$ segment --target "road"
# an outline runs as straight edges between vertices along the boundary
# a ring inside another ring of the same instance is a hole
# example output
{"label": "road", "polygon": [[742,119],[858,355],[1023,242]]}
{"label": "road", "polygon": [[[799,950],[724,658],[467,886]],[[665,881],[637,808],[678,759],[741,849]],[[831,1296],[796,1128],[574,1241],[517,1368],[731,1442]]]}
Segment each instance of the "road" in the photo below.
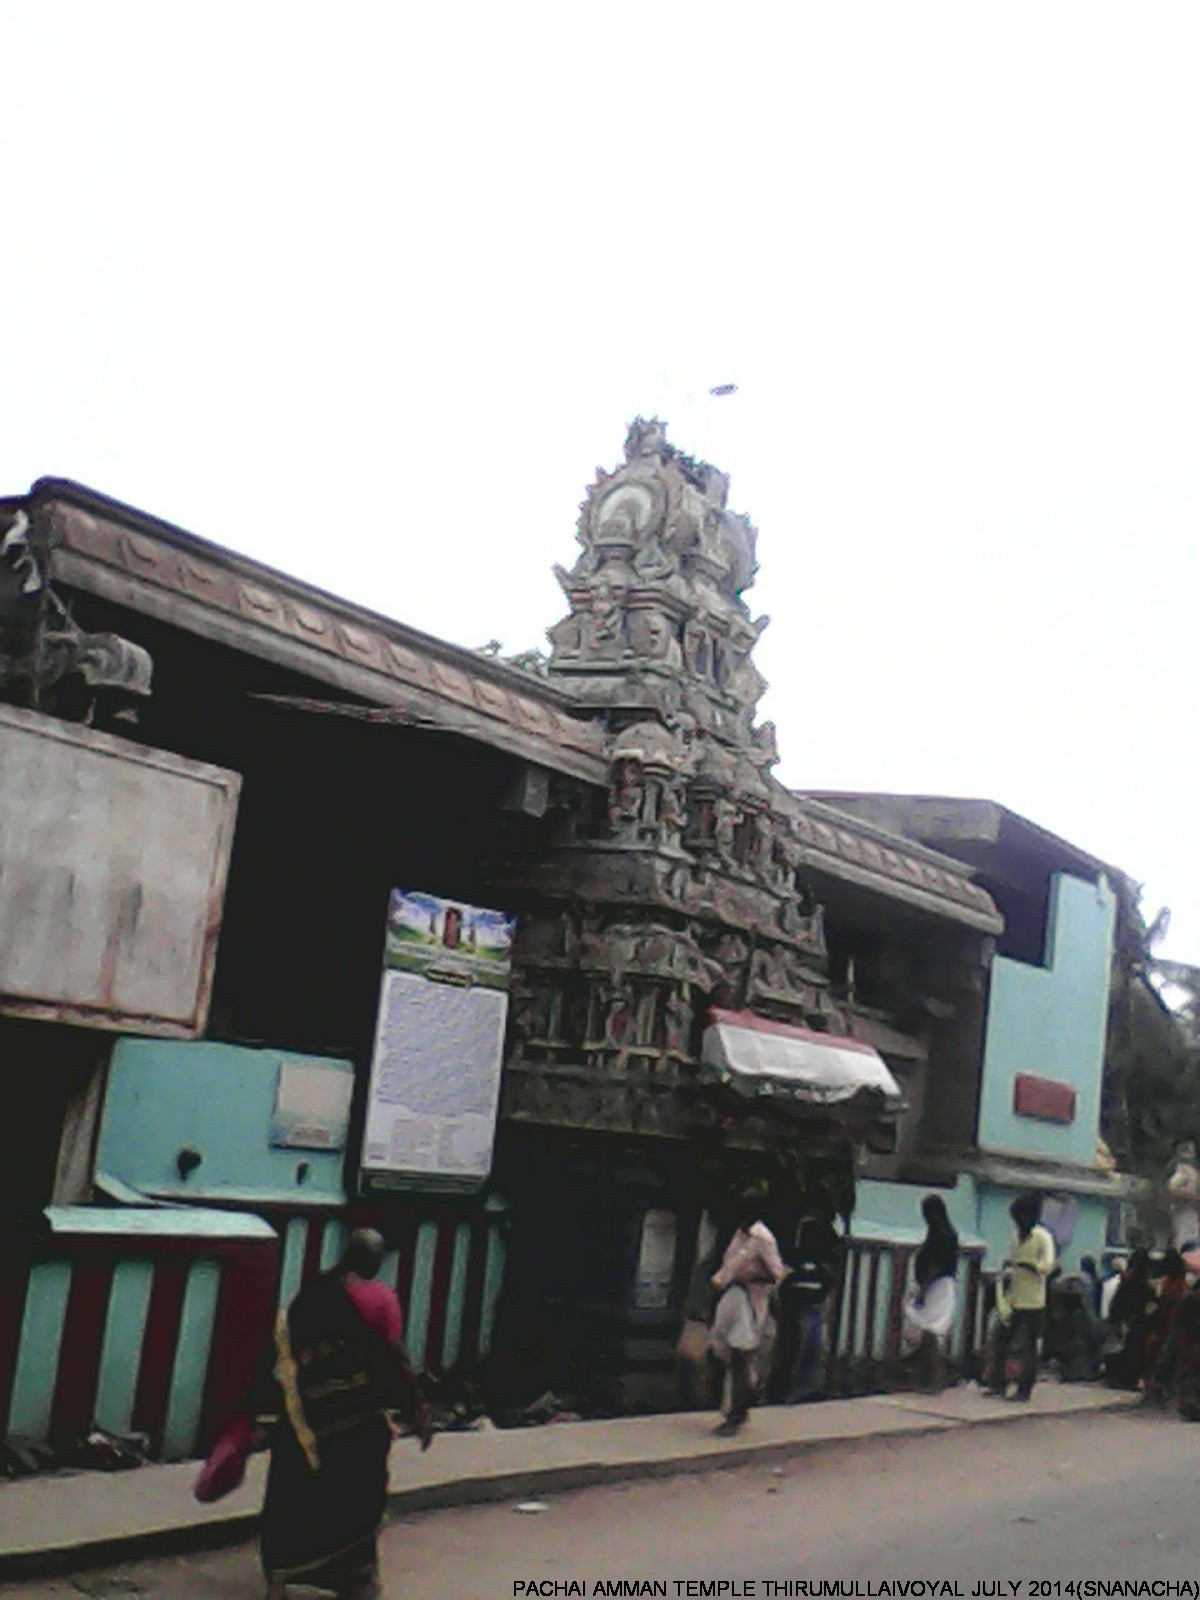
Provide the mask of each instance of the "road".
{"label": "road", "polygon": [[[1020,1583],[1019,1600],[1039,1600],[1031,1581],[1065,1584],[1074,1578],[1191,1579],[1200,1596],[1200,1429],[1159,1414],[1135,1411],[960,1429],[934,1436],[830,1446],[782,1464],[549,1496],[545,1511],[522,1513],[511,1504],[422,1513],[389,1525],[381,1547],[392,1600],[513,1600],[517,1584],[579,1581],[590,1598],[599,1579],[666,1579],[671,1600],[687,1600],[675,1581],[725,1579],[739,1583],[745,1600],[773,1600],[765,1581],[924,1579],[956,1581],[968,1597],[975,1583]],[[150,1597],[154,1600],[257,1600],[261,1588],[253,1549],[239,1549],[0,1589],[28,1600],[73,1597]],[[1070,1592],[1050,1588],[1041,1600]]]}

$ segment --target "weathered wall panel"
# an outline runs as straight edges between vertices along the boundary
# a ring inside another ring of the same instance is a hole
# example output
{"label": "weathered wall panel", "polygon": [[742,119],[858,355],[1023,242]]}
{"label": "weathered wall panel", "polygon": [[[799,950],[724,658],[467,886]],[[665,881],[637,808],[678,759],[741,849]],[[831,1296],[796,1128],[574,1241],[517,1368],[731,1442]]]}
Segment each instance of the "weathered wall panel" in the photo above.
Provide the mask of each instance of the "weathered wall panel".
{"label": "weathered wall panel", "polygon": [[235,774],[12,707],[0,707],[0,1012],[164,1036],[196,1037],[205,1026],[240,780]]}

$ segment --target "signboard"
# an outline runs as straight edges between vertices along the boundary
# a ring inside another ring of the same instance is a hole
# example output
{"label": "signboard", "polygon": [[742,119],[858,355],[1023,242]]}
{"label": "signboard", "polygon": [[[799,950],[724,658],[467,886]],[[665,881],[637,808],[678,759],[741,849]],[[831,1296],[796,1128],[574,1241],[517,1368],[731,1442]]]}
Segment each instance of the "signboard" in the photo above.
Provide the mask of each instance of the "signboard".
{"label": "signboard", "polygon": [[634,1284],[633,1307],[638,1310],[666,1310],[669,1306],[676,1251],[676,1218],[674,1213],[659,1209],[646,1211],[643,1221],[639,1254]]}
{"label": "signboard", "polygon": [[484,1183],[490,1172],[501,1075],[515,921],[502,913],[416,893],[393,890],[390,901],[378,1018],[369,1087],[362,1164],[363,1179],[376,1186],[475,1189]]}
{"label": "signboard", "polygon": [[339,1151],[345,1148],[350,1116],[353,1088],[353,1073],[340,1065],[285,1060],[279,1066],[269,1141],[273,1147]]}
{"label": "signboard", "polygon": [[195,1038],[204,1033],[240,783],[239,775],[30,711],[0,705],[0,1013],[160,1037]]}
{"label": "signboard", "polygon": [[1017,1115],[1064,1125],[1073,1123],[1076,1111],[1076,1090],[1069,1084],[1026,1073],[1017,1073],[1014,1078],[1013,1111]]}

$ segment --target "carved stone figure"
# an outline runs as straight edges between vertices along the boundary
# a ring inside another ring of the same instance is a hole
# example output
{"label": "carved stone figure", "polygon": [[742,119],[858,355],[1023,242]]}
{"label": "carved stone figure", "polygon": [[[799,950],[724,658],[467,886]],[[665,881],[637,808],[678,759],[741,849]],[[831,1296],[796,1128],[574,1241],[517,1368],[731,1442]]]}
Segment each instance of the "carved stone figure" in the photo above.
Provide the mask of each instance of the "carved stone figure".
{"label": "carved stone figure", "polygon": [[711,991],[713,1003],[719,1006],[735,1008],[743,1003],[746,978],[746,968],[749,957],[749,947],[745,939],[737,934],[727,934],[720,939],[714,952],[713,959],[719,975],[715,980]]}
{"label": "carved stone figure", "polygon": [[718,796],[713,803],[713,842],[718,853],[726,862],[732,864],[734,860],[735,835],[737,822],[737,810],[733,803],[722,796]]}
{"label": "carved stone figure", "polygon": [[580,921],[579,958],[582,965],[589,967],[598,967],[602,964],[604,953],[602,919],[599,911],[594,905],[584,905]]}
{"label": "carved stone figure", "polygon": [[729,691],[731,698],[743,709],[751,712],[765,691],[766,681],[747,657],[738,662],[730,674]]}
{"label": "carved stone figure", "polygon": [[709,637],[706,631],[694,618],[688,620],[683,630],[682,649],[684,662],[689,671],[699,677],[708,677],[710,662]]}
{"label": "carved stone figure", "polygon": [[615,830],[622,831],[630,824],[635,824],[641,819],[645,793],[644,775],[641,761],[635,758],[624,758],[616,761],[609,810],[610,821]]}
{"label": "carved stone figure", "polygon": [[578,614],[571,614],[546,631],[556,657],[576,657],[580,655],[583,647],[583,630],[581,618]]}
{"label": "carved stone figure", "polygon": [[1200,1172],[1194,1140],[1183,1140],[1176,1147],[1166,1187],[1167,1202],[1171,1215],[1172,1243],[1176,1249],[1193,1248],[1200,1237]]}
{"label": "carved stone figure", "polygon": [[625,443],[625,458],[627,462],[632,462],[638,458],[659,456],[666,444],[666,425],[657,418],[647,420],[639,417],[629,427]]}
{"label": "carved stone figure", "polygon": [[682,702],[685,709],[699,729],[703,731],[712,731],[719,721],[718,709],[699,685],[690,685],[682,694]]}
{"label": "carved stone figure", "polygon": [[689,796],[686,842],[692,848],[702,850],[714,846],[715,820],[715,796],[709,792],[696,787]]}
{"label": "carved stone figure", "polygon": [[781,903],[778,920],[781,930],[797,941],[805,949],[822,958],[826,955],[823,909],[818,905],[809,912],[805,912],[794,898]]}
{"label": "carved stone figure", "polygon": [[622,653],[624,615],[616,600],[613,586],[605,580],[596,585],[593,595],[587,640],[589,652],[593,657],[601,659],[617,659]]}
{"label": "carved stone figure", "polygon": [[632,1033],[634,1018],[627,986],[622,981],[614,981],[611,987],[605,1015],[603,1040],[606,1046],[617,1051],[622,1061],[629,1046],[633,1042]]}
{"label": "carved stone figure", "polygon": [[687,866],[681,864],[672,870],[667,881],[667,892],[669,897],[679,905],[690,906],[694,898],[692,874]]}
{"label": "carved stone figure", "polygon": [[775,725],[768,720],[752,730],[750,736],[750,745],[764,771],[778,764],[779,758]]}
{"label": "carved stone figure", "polygon": [[667,551],[657,531],[653,527],[643,534],[639,548],[633,559],[633,568],[639,581],[646,584],[658,584],[673,576],[679,566],[676,558]]}
{"label": "carved stone figure", "polygon": [[640,609],[630,613],[628,624],[628,637],[631,650],[638,656],[675,665],[680,662],[680,647],[669,622],[660,611]]}
{"label": "carved stone figure", "polygon": [[677,843],[686,825],[687,816],[684,783],[679,777],[673,777],[661,786],[658,809],[658,820],[668,842]]}
{"label": "carved stone figure", "polygon": [[772,830],[770,850],[770,868],[772,884],[776,891],[784,895],[792,896],[795,886],[795,874],[801,858],[799,843],[792,835],[785,820],[777,819]]}
{"label": "carved stone figure", "polygon": [[755,953],[752,980],[756,987],[764,989],[777,996],[786,997],[798,995],[806,987],[803,969],[796,952],[785,946],[776,945],[761,948]]}
{"label": "carved stone figure", "polygon": [[667,993],[664,1005],[664,1046],[667,1053],[683,1057],[689,1053],[690,1035],[694,1009],[677,988],[672,987]]}

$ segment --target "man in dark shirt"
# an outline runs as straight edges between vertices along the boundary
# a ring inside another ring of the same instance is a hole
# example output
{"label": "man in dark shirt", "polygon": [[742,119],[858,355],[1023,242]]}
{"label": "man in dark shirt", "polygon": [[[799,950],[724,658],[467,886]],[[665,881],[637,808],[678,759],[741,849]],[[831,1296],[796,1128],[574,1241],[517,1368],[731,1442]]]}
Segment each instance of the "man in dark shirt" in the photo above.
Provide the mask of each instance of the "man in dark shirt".
{"label": "man in dark shirt", "polygon": [[842,1243],[828,1218],[813,1214],[803,1217],[797,1229],[793,1268],[780,1291],[784,1332],[781,1367],[782,1397],[785,1403],[798,1403],[820,1392],[823,1386],[825,1305],[837,1281],[842,1261]]}

